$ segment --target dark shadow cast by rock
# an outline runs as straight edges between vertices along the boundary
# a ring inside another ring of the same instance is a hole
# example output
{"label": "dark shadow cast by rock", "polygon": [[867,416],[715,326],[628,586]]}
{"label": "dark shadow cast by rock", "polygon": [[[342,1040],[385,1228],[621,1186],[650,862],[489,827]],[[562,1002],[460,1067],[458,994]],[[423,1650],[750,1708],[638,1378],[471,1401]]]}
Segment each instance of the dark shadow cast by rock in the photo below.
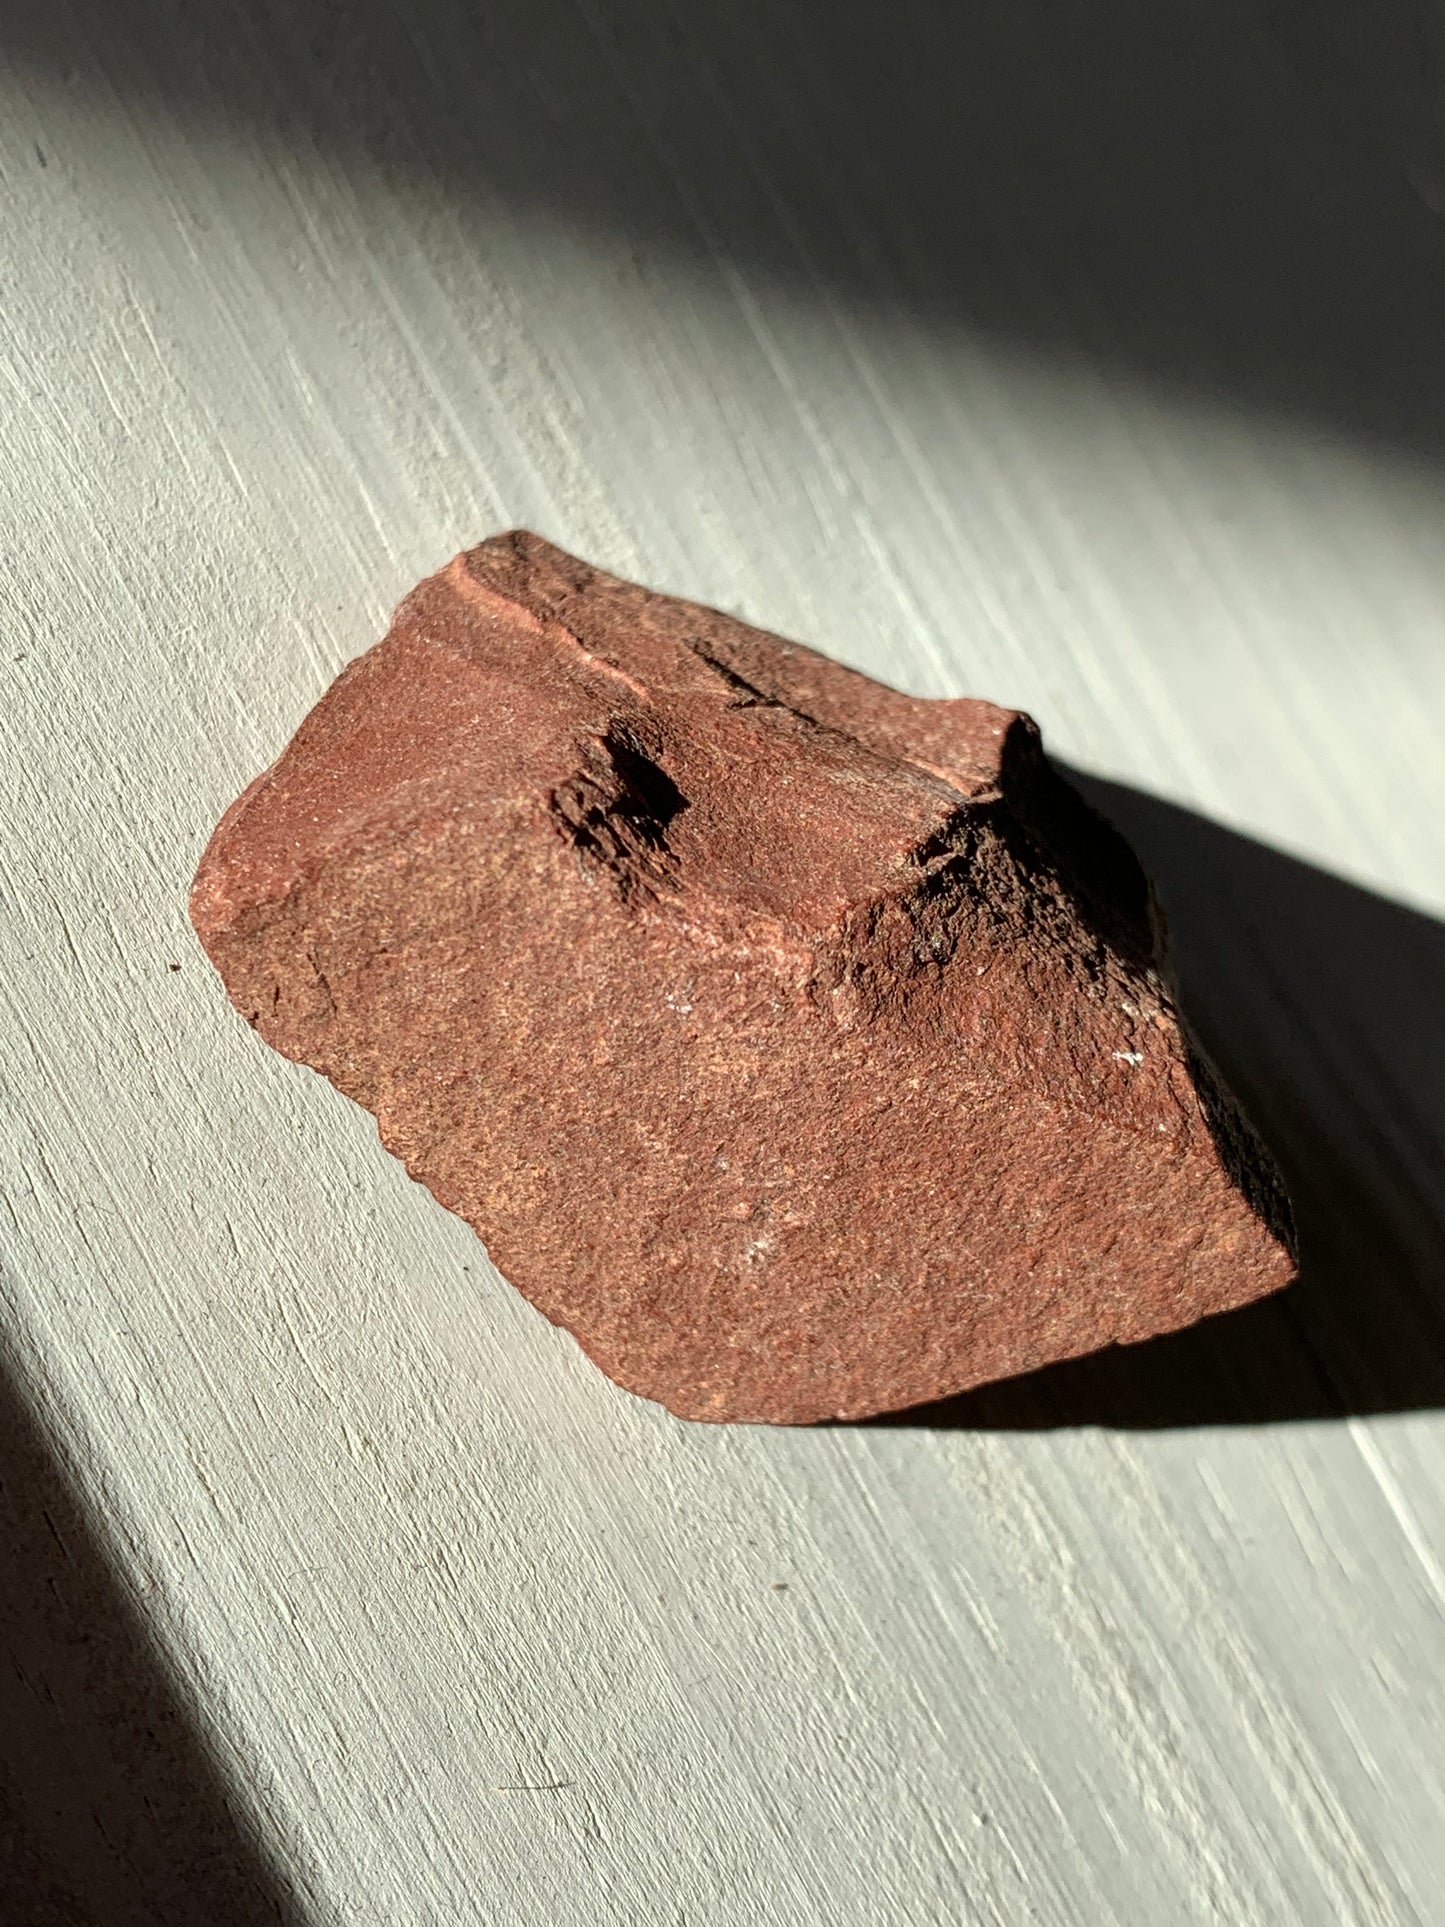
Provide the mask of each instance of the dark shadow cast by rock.
{"label": "dark shadow cast by rock", "polygon": [[1439,317],[1445,276],[1445,137],[1437,107],[1445,73],[1445,20],[1409,0],[1220,0],[1208,6],[1135,0],[897,0],[885,7],[806,0],[613,0],[599,7],[567,0],[307,0],[261,8],[246,0],[12,0],[0,22],[0,49],[51,84],[118,97],[136,125],[171,123],[208,147],[228,127],[242,143],[319,148],[331,164],[405,183],[428,222],[439,183],[459,218],[493,209],[543,235],[556,224],[612,242],[617,271],[647,274],[670,263],[710,275],[722,260],[802,298],[1006,343],[1057,366],[1073,361],[1230,407],[1282,412],[1439,459],[1445,456]]}
{"label": "dark shadow cast by rock", "polygon": [[282,1875],[270,1867],[203,1736],[169,1681],[163,1657],[130,1600],[6,1359],[0,1353],[0,1890],[4,1920],[38,1927],[298,1927],[302,1914]]}
{"label": "dark shadow cast by rock", "polygon": [[1299,1283],[1277,1298],[1146,1344],[1119,1348],[876,1422],[956,1429],[1031,1430],[1078,1426],[1153,1428],[1262,1423],[1445,1408],[1445,925],[1180,809],[1117,784],[1064,772],[1128,835],[1154,879],[1168,916],[1184,1005],[1199,1034],[1278,1157],[1295,1205],[1302,1259]]}

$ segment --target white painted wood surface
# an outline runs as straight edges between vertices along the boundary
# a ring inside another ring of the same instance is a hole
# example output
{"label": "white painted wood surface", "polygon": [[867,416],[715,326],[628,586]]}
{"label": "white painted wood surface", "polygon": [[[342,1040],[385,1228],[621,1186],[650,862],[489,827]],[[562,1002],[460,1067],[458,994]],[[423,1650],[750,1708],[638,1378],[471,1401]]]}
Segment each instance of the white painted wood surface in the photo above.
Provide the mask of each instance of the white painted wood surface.
{"label": "white painted wood surface", "polygon": [[[1445,1890],[1445,1356],[1441,1349],[1445,642],[1438,155],[1411,64],[1318,37],[1304,56],[1261,10],[998,8],[999,94],[921,1],[810,53],[806,8],[687,14],[425,6],[398,25],[379,6],[47,7],[23,3],[0,26],[0,460],[0,828],[0,1263],[14,1411],[0,1409],[8,1524],[5,1827],[19,1919],[476,1923],[1429,1923]],[[212,822],[416,578],[480,535],[520,522],[623,573],[736,610],[920,693],[977,693],[1028,707],[1156,862],[1201,1020],[1291,1160],[1314,1266],[1291,1311],[897,1426],[800,1432],[690,1428],[612,1388],[493,1274],[476,1242],[381,1154],[369,1119],[264,1050],[226,1004],[184,922],[185,889]],[[1105,107],[1017,121],[1033,72]]]}

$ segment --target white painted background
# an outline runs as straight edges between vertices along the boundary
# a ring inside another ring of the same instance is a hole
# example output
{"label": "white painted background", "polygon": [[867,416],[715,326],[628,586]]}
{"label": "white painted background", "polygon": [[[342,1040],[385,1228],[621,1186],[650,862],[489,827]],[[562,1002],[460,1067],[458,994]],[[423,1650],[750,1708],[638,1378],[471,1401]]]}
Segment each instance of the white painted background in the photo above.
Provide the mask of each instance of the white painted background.
{"label": "white painted background", "polygon": [[[406,1923],[1227,1923],[1433,1922],[1445,1878],[1445,1364],[1440,1269],[1445,869],[1445,305],[1428,75],[1335,36],[1291,45],[1288,9],[1094,8],[1101,45],[1055,58],[1115,107],[1032,173],[993,130],[928,201],[937,102],[959,81],[959,140],[989,107],[988,79],[940,72],[957,45],[921,46],[917,108],[898,99],[923,1],[859,27],[859,62],[809,53],[802,0],[758,20],[555,5],[480,12],[431,0],[403,30],[378,5],[45,7],[24,1],[0,25],[0,895],[0,1266],[12,1392],[5,1548],[10,1740],[0,1817],[21,1918]],[[1295,1310],[1214,1338],[901,1426],[792,1432],[690,1428],[614,1389],[495,1276],[478,1245],[380,1152],[370,1119],[263,1049],[227,1005],[185,924],[185,890],[212,822],[418,577],[479,536],[520,522],[622,573],[740,612],[915,691],[1023,704],[1157,855],[1203,1022],[1285,1139],[1319,1260]],[[1010,56],[1026,78],[1054,30],[1090,35],[1090,10],[1039,5]],[[1129,793],[1166,798],[1313,866],[1296,870]],[[1083,225],[1048,199],[1055,176],[1093,211]]]}

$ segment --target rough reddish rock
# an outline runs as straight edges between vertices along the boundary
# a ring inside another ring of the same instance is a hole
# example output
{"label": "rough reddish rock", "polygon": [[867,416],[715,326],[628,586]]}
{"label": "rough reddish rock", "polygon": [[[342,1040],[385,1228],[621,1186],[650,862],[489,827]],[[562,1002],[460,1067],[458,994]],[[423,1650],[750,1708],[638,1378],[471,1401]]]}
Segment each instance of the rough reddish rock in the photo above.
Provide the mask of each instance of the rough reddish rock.
{"label": "rough reddish rock", "polygon": [[1267,1157],[1183,1031],[1163,981],[1148,884],[1126,844],[1049,769],[1030,719],[981,701],[917,701],[716,612],[617,581],[522,532],[462,555],[405,600],[386,639],[342,673],[278,761],[227,811],[203,859],[190,904],[195,925],[239,1009],[273,1047],[318,1069],[377,1117],[384,1142],[439,1199],[477,1229],[503,1273],[621,1384],[691,1418],[803,1422],[896,1409],[1118,1341],[1140,1340],[1271,1292],[1292,1277],[1288,1209]]}

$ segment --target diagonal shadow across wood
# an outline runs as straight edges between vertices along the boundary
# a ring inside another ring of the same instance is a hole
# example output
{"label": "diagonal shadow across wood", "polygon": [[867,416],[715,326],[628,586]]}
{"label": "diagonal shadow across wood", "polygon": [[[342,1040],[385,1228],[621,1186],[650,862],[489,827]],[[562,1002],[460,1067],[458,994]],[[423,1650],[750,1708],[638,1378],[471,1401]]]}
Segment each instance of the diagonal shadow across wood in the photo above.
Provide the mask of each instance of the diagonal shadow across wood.
{"label": "diagonal shadow across wood", "polygon": [[240,143],[322,150],[329,164],[421,190],[420,211],[439,184],[484,251],[490,210],[544,235],[557,224],[613,242],[621,272],[727,261],[801,296],[1009,342],[1056,365],[1076,361],[1220,403],[1291,416],[1445,459],[1445,386],[1440,379],[1439,318],[1445,287],[1445,12],[1415,0],[894,0],[887,7],[814,0],[88,0],[12,0],[0,16],[0,54],[76,94],[116,99],[138,129],[174,124],[205,150],[229,129]]}
{"label": "diagonal shadow across wood", "polygon": [[168,1680],[164,1661],[118,1577],[8,1361],[0,1351],[0,1917],[30,1927],[297,1927],[302,1915],[282,1876],[268,1864],[201,1733]]}
{"label": "diagonal shadow across wood", "polygon": [[1150,872],[1168,916],[1183,1005],[1281,1163],[1295,1206],[1303,1258],[1299,1283],[1277,1298],[1165,1338],[1112,1350],[877,1422],[959,1429],[1030,1430],[1086,1425],[1149,1428],[1276,1422],[1445,1407],[1445,925],[1155,798],[1113,783],[1065,771],[1090,800],[1125,831]]}

